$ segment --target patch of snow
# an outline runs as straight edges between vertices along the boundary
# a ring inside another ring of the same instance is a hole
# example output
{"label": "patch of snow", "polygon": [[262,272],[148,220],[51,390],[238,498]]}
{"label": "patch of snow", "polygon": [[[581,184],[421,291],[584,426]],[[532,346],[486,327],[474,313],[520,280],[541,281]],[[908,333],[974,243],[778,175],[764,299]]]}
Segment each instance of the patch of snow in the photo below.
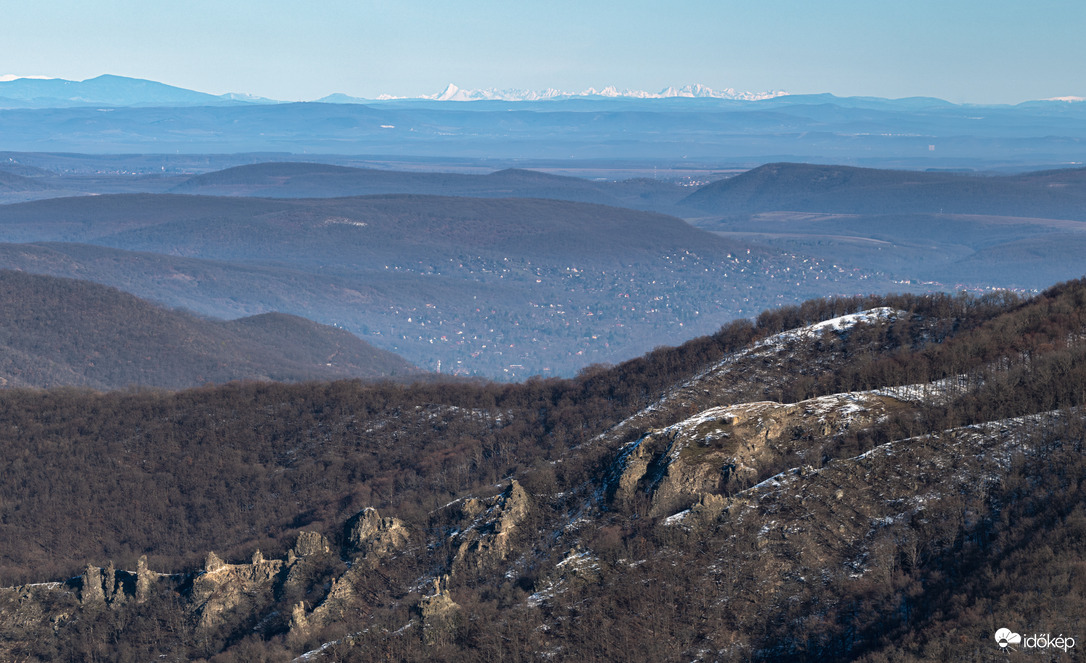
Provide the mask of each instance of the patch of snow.
{"label": "patch of snow", "polygon": [[583,561],[590,561],[594,560],[589,551],[582,551],[584,552],[570,554],[556,565],[556,568],[560,568],[567,564],[574,563],[579,566]]}
{"label": "patch of snow", "polygon": [[691,513],[691,509],[686,509],[670,516],[664,519],[663,523],[665,526],[669,526],[679,524]]}
{"label": "patch of snow", "polygon": [[845,331],[861,323],[870,324],[887,320],[892,320],[906,312],[887,307],[879,307],[852,314],[848,314],[803,327],[778,333],[755,344],[755,348],[767,347],[781,349],[789,342],[815,339],[829,329],[838,332]]}
{"label": "patch of snow", "polygon": [[547,600],[553,598],[556,594],[561,593],[560,589],[564,581],[560,580],[557,583],[553,582],[548,582],[547,587],[539,591],[534,593],[527,598],[526,602],[529,607],[538,607]]}

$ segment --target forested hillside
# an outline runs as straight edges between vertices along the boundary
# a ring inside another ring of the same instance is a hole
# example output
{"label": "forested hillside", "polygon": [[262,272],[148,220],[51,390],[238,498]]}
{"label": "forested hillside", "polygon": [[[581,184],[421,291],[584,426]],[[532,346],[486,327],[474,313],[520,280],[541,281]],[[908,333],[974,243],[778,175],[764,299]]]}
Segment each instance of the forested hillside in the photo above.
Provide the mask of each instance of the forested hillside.
{"label": "forested hillside", "polygon": [[506,384],[367,385],[357,382],[231,385],[170,393],[5,390],[0,393],[0,436],[8,450],[0,476],[0,533],[13,544],[1,552],[0,643],[6,658],[37,660],[289,660],[310,650],[308,660],[861,660],[865,661],[986,660],[1001,653],[992,635],[999,629],[1080,636],[1086,629],[1078,567],[1086,549],[1082,445],[1086,394],[1086,281],[1052,287],[1037,297],[916,295],[816,300],[729,324],[717,333],[612,367],[592,366],[573,379]]}
{"label": "forested hillside", "polygon": [[292,381],[345,378],[409,378],[423,373],[396,355],[377,349],[344,331],[289,315],[270,313],[228,321],[203,319],[189,313],[168,310],[114,289],[88,282],[0,270],[0,387],[37,387],[76,386],[106,389],[141,387],[183,388],[235,380],[269,380]]}

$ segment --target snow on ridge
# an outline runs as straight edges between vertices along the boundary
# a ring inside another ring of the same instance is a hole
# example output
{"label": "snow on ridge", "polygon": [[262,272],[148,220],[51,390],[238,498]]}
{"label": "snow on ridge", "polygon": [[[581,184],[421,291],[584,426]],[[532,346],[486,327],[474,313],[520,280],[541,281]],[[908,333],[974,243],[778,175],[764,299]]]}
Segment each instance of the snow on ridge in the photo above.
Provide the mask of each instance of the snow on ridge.
{"label": "snow on ridge", "polygon": [[[951,428],[943,431],[894,440],[880,444],[858,455],[842,459],[834,459],[834,463],[853,463],[877,456],[892,456],[901,448],[940,437],[973,434],[975,443],[977,437],[987,436],[991,438],[998,434],[1000,439],[992,439],[984,452],[995,453],[993,457],[1000,468],[1007,469],[1012,459],[1005,453],[1001,456],[997,452],[1027,449],[1019,439],[1021,430],[1036,429],[1043,420],[1059,418],[1063,413],[1058,410],[1048,411]],[[767,488],[786,488],[795,477],[816,475],[826,470],[827,466],[820,468],[805,466],[789,468],[737,493],[742,496],[761,494]]]}
{"label": "snow on ridge", "polygon": [[842,331],[850,328],[860,323],[865,323],[869,324],[878,321],[892,319],[904,313],[888,307],[877,307],[854,314],[850,314],[827,320],[805,327],[793,330],[793,333],[809,335],[817,335],[828,329],[836,331]]}
{"label": "snow on ridge", "polygon": [[[789,341],[815,339],[828,329],[840,332],[849,329],[859,323],[872,323],[884,320],[891,320],[906,313],[887,307],[878,307],[855,313],[841,316],[803,327],[795,328],[767,337],[739,350],[729,353],[718,361],[703,369],[693,376],[674,386],[654,402],[627,417],[616,425],[592,438],[591,443],[603,439],[616,430],[620,430],[637,419],[661,408],[669,401],[680,397],[684,390],[693,387],[712,374],[721,370],[728,365],[735,364],[743,359],[775,350],[779,351],[784,350]],[[904,400],[911,400],[888,391],[885,395]]]}

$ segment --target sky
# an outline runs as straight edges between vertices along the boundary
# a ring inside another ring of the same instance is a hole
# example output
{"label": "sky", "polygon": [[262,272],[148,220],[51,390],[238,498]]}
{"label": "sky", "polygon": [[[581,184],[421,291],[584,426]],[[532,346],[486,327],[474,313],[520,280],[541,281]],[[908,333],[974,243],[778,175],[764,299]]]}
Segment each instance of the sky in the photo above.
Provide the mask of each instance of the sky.
{"label": "sky", "polygon": [[718,89],[890,97],[934,96],[958,103],[1009,103],[1064,96],[1086,96],[1086,3],[1081,0],[645,0],[293,0],[77,0],[9,1],[0,21],[0,74],[33,75],[79,80],[107,74],[144,78],[209,93],[246,93],[281,100],[312,100],[337,92],[365,98],[435,94],[452,82],[460,87],[580,90],[609,86],[655,92],[665,87],[699,83]]}

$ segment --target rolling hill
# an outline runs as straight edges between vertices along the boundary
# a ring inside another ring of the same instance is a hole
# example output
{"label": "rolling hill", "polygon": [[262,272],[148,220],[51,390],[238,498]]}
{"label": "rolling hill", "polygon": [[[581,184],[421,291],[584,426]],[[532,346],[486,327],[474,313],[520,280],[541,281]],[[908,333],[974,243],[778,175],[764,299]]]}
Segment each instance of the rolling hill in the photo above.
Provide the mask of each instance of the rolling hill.
{"label": "rolling hill", "polygon": [[110,389],[134,386],[179,388],[238,380],[268,380],[291,381],[345,378],[408,378],[421,372],[395,355],[377,349],[346,332],[294,316],[272,313],[223,322],[161,308],[128,294],[93,283],[4,270],[0,272],[0,308],[5,312],[0,324],[0,387],[50,387],[63,385]]}
{"label": "rolling hill", "polygon": [[683,200],[680,205],[721,216],[733,216],[775,211],[862,214],[909,213],[920,214],[965,214],[1086,220],[1086,169],[1048,171],[1010,176],[991,176],[956,173],[890,170],[791,163],[776,163],[762,166],[737,176],[702,187]]}
{"label": "rolling hill", "polygon": [[417,194],[465,197],[542,198],[592,203],[670,213],[678,211],[674,204],[687,195],[689,190],[673,183],[643,179],[634,179],[616,182],[599,182],[573,177],[560,176],[524,169],[505,169],[483,175],[471,174],[399,171],[355,168],[314,163],[279,162],[239,166],[196,176],[174,187],[171,192],[196,195],[272,197],[278,198],[340,197],[383,194]]}

